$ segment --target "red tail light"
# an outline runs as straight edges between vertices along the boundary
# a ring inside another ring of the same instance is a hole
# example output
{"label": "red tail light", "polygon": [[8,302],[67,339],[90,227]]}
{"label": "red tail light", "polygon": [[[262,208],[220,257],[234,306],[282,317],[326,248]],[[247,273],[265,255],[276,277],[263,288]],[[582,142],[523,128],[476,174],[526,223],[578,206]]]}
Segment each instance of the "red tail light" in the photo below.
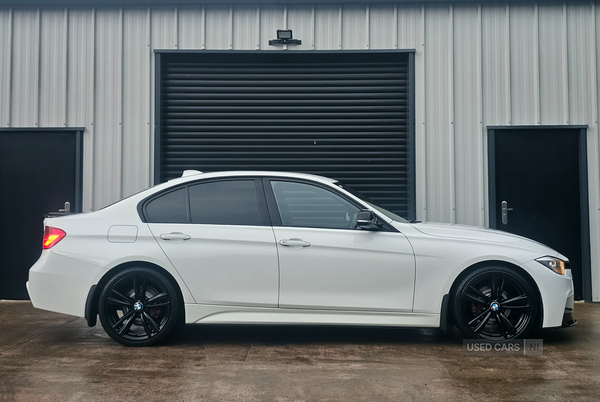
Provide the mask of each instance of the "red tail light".
{"label": "red tail light", "polygon": [[63,230],[56,228],[46,226],[44,233],[43,242],[43,249],[49,249],[55,245],[67,235]]}

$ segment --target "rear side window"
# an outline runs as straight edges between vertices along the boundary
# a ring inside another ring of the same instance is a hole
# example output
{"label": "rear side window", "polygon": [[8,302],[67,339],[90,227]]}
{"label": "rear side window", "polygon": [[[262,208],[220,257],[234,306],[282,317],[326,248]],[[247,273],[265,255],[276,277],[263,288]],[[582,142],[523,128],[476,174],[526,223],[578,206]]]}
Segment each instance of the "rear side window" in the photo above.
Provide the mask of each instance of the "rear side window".
{"label": "rear side window", "polygon": [[186,203],[187,199],[186,188],[182,188],[165,194],[159,197],[154,199],[147,204],[145,210],[148,221],[154,223],[188,223]]}
{"label": "rear side window", "polygon": [[254,180],[228,180],[230,181],[212,182],[189,186],[190,207],[192,223],[197,224],[249,225],[261,225],[261,217],[259,207],[260,203],[256,187]]}

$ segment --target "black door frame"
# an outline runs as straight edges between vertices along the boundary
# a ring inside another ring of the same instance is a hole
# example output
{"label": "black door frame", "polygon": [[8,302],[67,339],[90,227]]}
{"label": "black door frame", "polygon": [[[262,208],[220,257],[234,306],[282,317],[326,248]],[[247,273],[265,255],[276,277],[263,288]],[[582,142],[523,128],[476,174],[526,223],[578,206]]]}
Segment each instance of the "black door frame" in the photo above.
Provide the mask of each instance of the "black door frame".
{"label": "black door frame", "polygon": [[0,128],[0,136],[4,133],[21,132],[25,135],[32,132],[49,134],[59,132],[73,133],[75,137],[75,196],[73,204],[71,207],[71,212],[82,212],[82,200],[83,178],[83,135],[85,128],[83,127],[12,127],[14,128],[7,127],[5,128]]}
{"label": "black door frame", "polygon": [[587,125],[545,125],[531,126],[524,125],[520,126],[488,126],[488,183],[489,227],[497,229],[496,214],[496,186],[495,179],[496,175],[495,154],[495,137],[498,132],[510,130],[534,130],[538,129],[549,130],[563,129],[577,131],[579,138],[579,170],[581,225],[582,261],[582,284],[583,296],[585,301],[592,301],[591,259],[590,254],[590,229],[588,183],[587,142]]}

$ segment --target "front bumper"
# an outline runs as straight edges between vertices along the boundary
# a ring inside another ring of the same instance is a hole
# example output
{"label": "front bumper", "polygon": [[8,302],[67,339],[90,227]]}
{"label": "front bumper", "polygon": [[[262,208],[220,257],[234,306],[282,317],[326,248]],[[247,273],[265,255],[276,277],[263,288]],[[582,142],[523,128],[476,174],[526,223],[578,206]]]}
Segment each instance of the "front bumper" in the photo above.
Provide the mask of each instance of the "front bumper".
{"label": "front bumper", "polygon": [[564,275],[559,275],[543,266],[533,259],[532,261],[522,265],[533,277],[539,289],[542,303],[543,320],[542,325],[543,328],[559,327],[563,326],[563,316],[567,313],[572,313],[574,305],[574,293],[571,269],[567,269]]}

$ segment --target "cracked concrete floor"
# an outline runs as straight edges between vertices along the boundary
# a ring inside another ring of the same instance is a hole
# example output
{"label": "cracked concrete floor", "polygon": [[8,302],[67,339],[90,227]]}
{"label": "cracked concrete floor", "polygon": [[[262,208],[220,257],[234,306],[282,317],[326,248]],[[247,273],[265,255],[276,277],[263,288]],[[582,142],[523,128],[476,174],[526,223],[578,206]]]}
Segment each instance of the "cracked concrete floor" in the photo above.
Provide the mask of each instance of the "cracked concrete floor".
{"label": "cracked concrete floor", "polygon": [[505,355],[466,356],[463,352],[462,339],[458,334],[448,337],[433,329],[326,327],[187,325],[185,334],[160,346],[147,348],[129,348],[121,346],[107,337],[100,326],[89,328],[84,320],[34,309],[29,302],[0,301],[0,401],[179,401],[290,401],[394,401],[417,400],[440,401],[525,401],[600,400],[600,304],[576,304],[575,315],[580,324],[573,328],[543,331],[544,351],[543,356]]}

